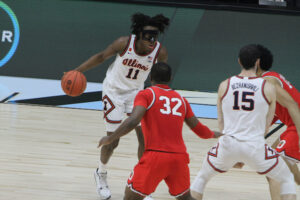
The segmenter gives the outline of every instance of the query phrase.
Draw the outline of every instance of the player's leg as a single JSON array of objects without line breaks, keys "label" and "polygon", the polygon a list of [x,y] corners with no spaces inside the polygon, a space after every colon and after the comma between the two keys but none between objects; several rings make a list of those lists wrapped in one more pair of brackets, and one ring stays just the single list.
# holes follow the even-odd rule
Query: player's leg
[{"label": "player's leg", "polygon": [[[111,197],[111,193],[108,186],[107,181],[107,169],[106,165],[108,162],[113,153],[114,149],[118,146],[120,140],[116,140],[110,144],[102,146],[100,154],[100,157],[99,166],[94,173],[95,180],[97,187],[97,192],[101,198],[102,199],[108,199]],[[104,120],[107,132],[107,136],[113,133],[118,127],[122,121],[122,118],[124,114],[124,108],[121,107],[123,106],[118,105],[117,102],[113,101],[113,99],[108,96],[107,93],[103,93],[103,98],[104,116]]]},{"label": "player's leg", "polygon": [[296,200],[296,191],[293,174],[290,171],[288,167],[281,157],[279,157],[278,160],[278,164],[268,173],[266,175],[276,181],[279,182],[280,186],[280,199],[283,200]]},{"label": "player's leg", "polygon": [[297,185],[300,185],[300,172],[298,167],[296,163],[295,162],[291,162],[285,158],[283,156],[283,158],[287,164],[289,168],[293,174],[294,175],[294,179]]},{"label": "player's leg", "polygon": [[187,192],[181,196],[180,196],[175,199],[182,200],[197,200],[191,196],[191,192],[189,191]]},{"label": "player's leg", "polygon": [[283,200],[296,200],[296,189],[293,176],[285,162],[278,154],[275,150],[265,145],[263,148],[263,146],[256,149],[256,151],[252,153],[254,154],[249,158],[250,163],[248,163],[248,164],[256,169],[259,174],[267,176],[280,184],[280,199]]},{"label": "player's leg", "polygon": [[141,196],[135,199],[145,199],[143,198],[150,199],[149,195],[154,192],[156,188],[160,182],[166,176],[167,170],[165,167],[164,163],[160,162],[164,160],[162,160],[160,155],[165,153],[158,152],[152,151],[146,151],[143,155],[131,174],[127,181],[127,186],[125,190],[125,195],[124,199],[134,199],[134,197]]},{"label": "player's leg", "polygon": [[174,154],[174,153],[166,156],[166,161],[165,165],[168,166],[168,173],[165,179],[164,179],[169,189],[169,193],[177,199],[180,200],[194,200],[191,195],[190,192],[190,174],[188,165],[189,163],[189,158],[188,154]]},{"label": "player's leg", "polygon": [[143,196],[133,191],[128,187],[126,185],[125,191],[125,195],[123,199],[124,200],[143,200],[145,196]]},{"label": "player's leg", "polygon": [[[138,141],[138,150],[137,155],[139,160],[141,158],[144,152],[144,139],[141,126],[139,124],[135,129]],[[125,104],[125,112],[129,114],[126,114],[129,116],[131,112],[132,112],[134,99],[136,95],[138,92],[138,90],[135,90],[125,96],[126,99]]]},{"label": "player's leg", "polygon": [[191,186],[191,193],[194,198],[198,200],[202,200],[203,196],[204,189],[209,180],[214,176],[220,173],[223,173],[227,171],[237,162],[236,157],[238,154],[239,145],[236,139],[229,136],[222,136],[219,140],[218,144],[211,148],[203,162],[201,170],[198,173]]},{"label": "player's leg", "polygon": [[191,188],[191,196],[197,200],[202,200],[205,186],[211,178],[219,173],[208,163],[208,154],[206,158],[207,159],[204,159],[201,170],[198,173],[196,177],[191,185],[190,190]]},{"label": "player's leg", "polygon": [[280,136],[280,141],[278,145],[276,147],[276,151],[283,157],[294,176],[295,181],[299,186],[300,182],[300,173],[296,163],[300,161],[300,156],[299,141],[299,137],[295,126],[289,126],[285,132]]},{"label": "player's leg", "polygon": [[[266,177],[269,185],[270,195],[272,200],[280,200],[280,183],[271,178],[267,176]],[[277,145],[278,145],[280,140],[279,139],[279,138],[272,144],[272,148],[275,149],[276,149]]]}]

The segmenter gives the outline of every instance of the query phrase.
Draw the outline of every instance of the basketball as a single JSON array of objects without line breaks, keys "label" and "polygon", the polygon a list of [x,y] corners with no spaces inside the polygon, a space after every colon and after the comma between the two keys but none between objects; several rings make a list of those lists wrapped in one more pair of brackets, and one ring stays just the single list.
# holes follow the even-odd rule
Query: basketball
[{"label": "basketball", "polygon": [[66,72],[62,78],[61,81],[61,86],[64,92],[69,96],[75,97],[81,95],[84,91],[86,88],[87,81],[86,78],[83,73],[80,72],[75,70],[71,70],[73,71]]}]

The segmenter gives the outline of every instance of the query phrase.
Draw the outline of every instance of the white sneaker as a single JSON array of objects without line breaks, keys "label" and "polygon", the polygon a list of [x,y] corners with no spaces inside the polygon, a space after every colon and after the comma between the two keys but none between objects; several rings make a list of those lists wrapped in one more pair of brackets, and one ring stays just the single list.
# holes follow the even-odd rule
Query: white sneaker
[{"label": "white sneaker", "polygon": [[142,200],[154,200],[151,195],[147,196]]},{"label": "white sneaker", "polygon": [[111,193],[107,184],[107,180],[106,182],[107,176],[107,172],[104,173],[98,172],[98,167],[94,173],[94,176],[97,187],[96,191],[102,200],[107,200],[111,198]]}]

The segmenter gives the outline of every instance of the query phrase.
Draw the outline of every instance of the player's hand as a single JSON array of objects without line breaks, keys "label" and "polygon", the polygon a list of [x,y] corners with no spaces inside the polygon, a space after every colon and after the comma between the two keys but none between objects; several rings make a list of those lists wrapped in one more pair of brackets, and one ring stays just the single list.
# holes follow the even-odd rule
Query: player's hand
[{"label": "player's hand", "polygon": [[244,163],[240,162],[236,163],[233,167],[234,168],[241,169],[244,165]]},{"label": "player's hand", "polygon": [[105,136],[103,137],[99,140],[98,147],[98,148],[104,145],[110,144],[112,142],[109,136]]},{"label": "player's hand", "polygon": [[212,138],[219,138],[219,137],[224,135],[225,134],[218,132],[220,131],[213,131],[214,133],[214,137]]}]

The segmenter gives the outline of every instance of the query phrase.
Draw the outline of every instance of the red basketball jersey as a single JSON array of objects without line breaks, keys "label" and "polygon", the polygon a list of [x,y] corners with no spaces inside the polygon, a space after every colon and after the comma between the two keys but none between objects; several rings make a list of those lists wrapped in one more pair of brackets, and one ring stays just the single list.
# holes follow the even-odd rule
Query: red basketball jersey
[{"label": "red basketball jersey", "polygon": [[[282,88],[287,91],[290,95],[298,104],[300,107],[300,94],[298,90],[288,81],[280,74],[276,72],[272,72],[268,71],[261,76],[266,77],[275,77],[280,83]],[[285,125],[289,126],[293,126],[294,124],[289,114],[287,109],[279,104],[278,102],[276,105],[276,109],[275,114]]]},{"label": "red basketball jersey", "polygon": [[167,152],[178,153],[186,153],[186,147],[183,140],[182,133],[183,124],[185,119],[194,116],[194,114],[187,100],[175,91],[170,88],[166,85],[155,85],[139,92],[134,101],[134,106],[144,106],[147,110],[141,122],[144,136],[145,146],[145,150],[150,150]]}]

